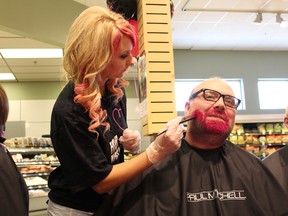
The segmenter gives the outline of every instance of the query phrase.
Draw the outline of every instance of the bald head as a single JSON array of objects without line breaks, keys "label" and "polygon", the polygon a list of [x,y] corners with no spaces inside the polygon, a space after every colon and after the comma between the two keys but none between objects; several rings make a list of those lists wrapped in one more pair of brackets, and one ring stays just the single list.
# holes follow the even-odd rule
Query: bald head
[{"label": "bald head", "polygon": [[195,120],[193,122],[189,122],[187,126],[187,132],[185,138],[189,143],[200,148],[215,148],[222,145],[229,135],[234,125],[236,110],[240,102],[239,99],[235,98],[233,90],[227,82],[219,78],[212,78],[207,80],[206,80],[194,88],[189,98],[189,101],[185,105],[185,116],[195,116]]},{"label": "bald head", "polygon": [[197,86],[192,90],[191,95],[201,89],[206,88],[218,91],[223,94],[232,95],[230,96],[235,96],[233,91],[230,85],[224,80],[220,78],[216,77],[215,78],[211,78],[204,81]]}]

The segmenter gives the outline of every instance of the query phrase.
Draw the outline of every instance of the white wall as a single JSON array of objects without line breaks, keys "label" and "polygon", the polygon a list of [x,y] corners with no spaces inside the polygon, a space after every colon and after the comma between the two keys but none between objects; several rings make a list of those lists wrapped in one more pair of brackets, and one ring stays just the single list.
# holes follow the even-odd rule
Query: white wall
[{"label": "white wall", "polygon": [[51,113],[55,100],[9,100],[9,106],[10,110],[9,111],[8,121],[25,121],[25,136],[30,137],[40,137],[44,134],[50,134],[50,121]]},{"label": "white wall", "polygon": [[[25,137],[40,137],[44,134],[50,134],[50,121],[52,109],[55,102],[55,100],[10,100],[9,103],[10,108],[9,112],[8,121],[25,121]],[[127,98],[127,113],[128,127],[131,129],[137,130],[141,133],[142,128],[141,127],[141,123],[139,111],[139,102],[137,98]],[[143,139],[144,145],[141,146],[146,146],[145,142],[151,142],[145,138]]]}]

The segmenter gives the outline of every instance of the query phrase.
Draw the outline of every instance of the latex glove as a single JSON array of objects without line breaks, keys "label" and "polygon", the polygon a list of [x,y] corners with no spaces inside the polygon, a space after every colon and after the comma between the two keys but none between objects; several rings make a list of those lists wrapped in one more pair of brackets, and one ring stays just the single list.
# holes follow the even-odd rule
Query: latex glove
[{"label": "latex glove", "polygon": [[140,147],[141,137],[140,133],[136,130],[131,130],[127,128],[123,131],[123,135],[119,138],[119,140],[122,144],[125,149],[132,152],[138,151]]},{"label": "latex glove", "polygon": [[179,149],[181,145],[181,140],[183,137],[183,126],[178,124],[182,119],[182,117],[178,117],[168,122],[163,130],[167,129],[168,130],[164,133],[160,135],[150,144],[146,150],[147,155],[149,160],[154,164],[158,163],[160,161],[165,157],[171,154]]}]

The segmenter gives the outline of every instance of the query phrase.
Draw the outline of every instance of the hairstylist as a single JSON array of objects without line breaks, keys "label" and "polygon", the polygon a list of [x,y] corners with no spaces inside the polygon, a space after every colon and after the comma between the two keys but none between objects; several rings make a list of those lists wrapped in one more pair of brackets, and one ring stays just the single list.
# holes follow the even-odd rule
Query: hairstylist
[{"label": "hairstylist", "polygon": [[179,148],[182,135],[182,128],[179,124],[181,118],[177,118],[167,123],[166,128],[167,132],[160,136],[142,153],[128,161],[124,162],[124,148],[133,151],[138,150],[140,139],[140,133],[127,128],[126,115],[126,99],[124,87],[128,84],[123,78],[127,68],[133,64],[133,58],[131,52],[135,42],[135,34],[132,26],[120,15],[99,7],[91,7],[82,12],[70,28],[66,42],[63,63],[69,81],[60,94],[53,108],[51,122],[51,137],[54,148],[61,165],[50,174],[48,183],[50,188],[48,207],[48,215],[92,215],[101,204],[107,192],[125,183]]}]

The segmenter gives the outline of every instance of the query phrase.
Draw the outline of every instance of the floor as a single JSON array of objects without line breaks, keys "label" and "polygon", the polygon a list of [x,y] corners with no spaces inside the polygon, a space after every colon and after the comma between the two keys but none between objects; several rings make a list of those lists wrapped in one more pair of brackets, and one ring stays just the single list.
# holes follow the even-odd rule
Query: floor
[{"label": "floor", "polygon": [[31,212],[29,212],[29,216],[47,216],[47,211],[45,210],[41,211]]}]

